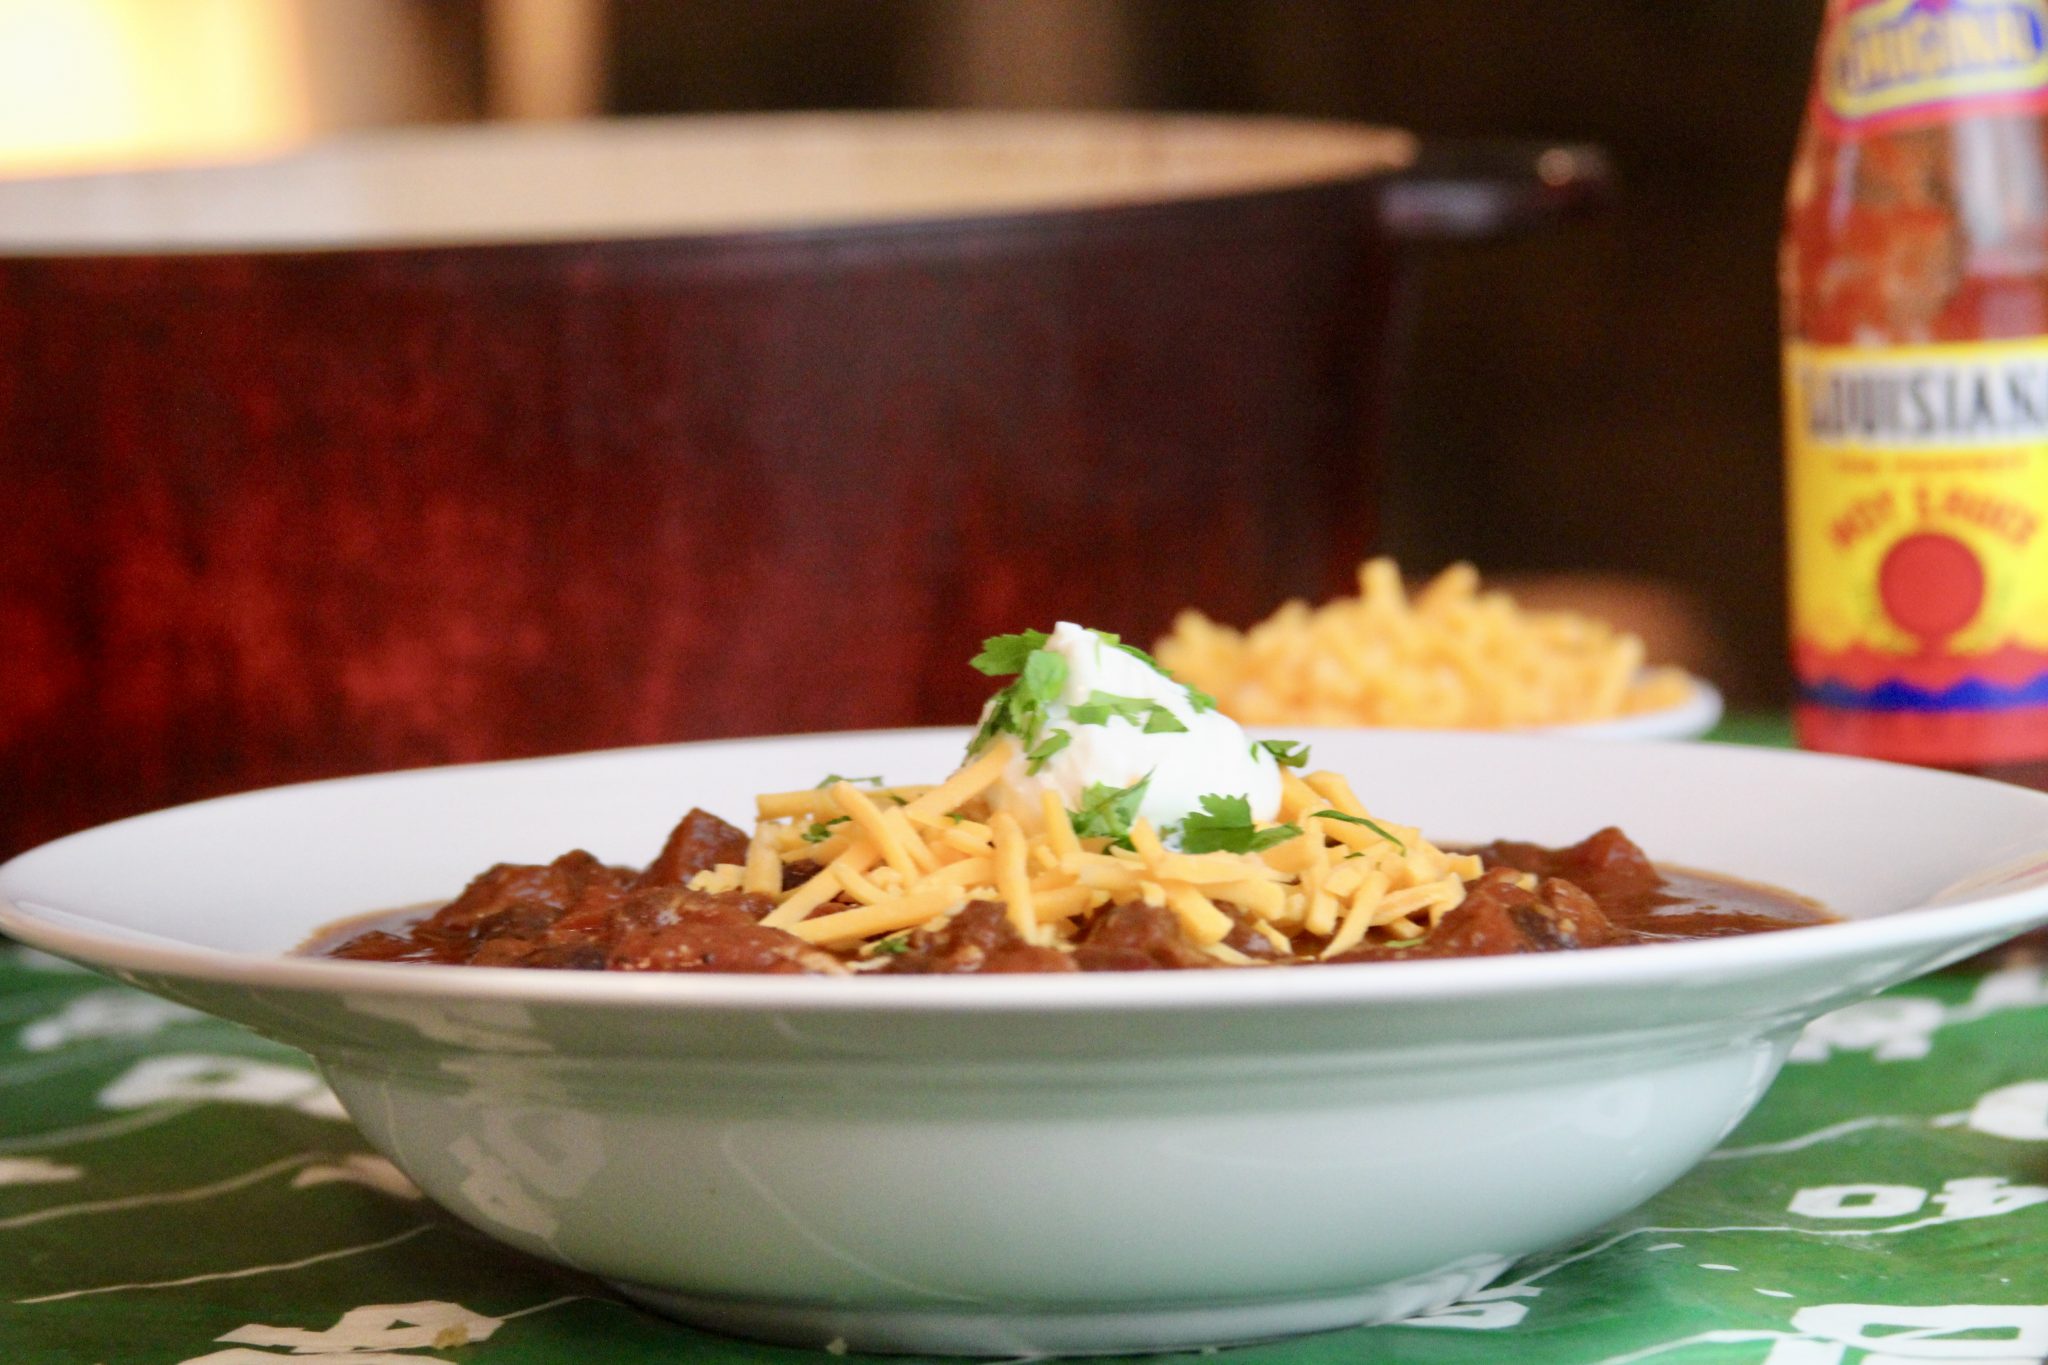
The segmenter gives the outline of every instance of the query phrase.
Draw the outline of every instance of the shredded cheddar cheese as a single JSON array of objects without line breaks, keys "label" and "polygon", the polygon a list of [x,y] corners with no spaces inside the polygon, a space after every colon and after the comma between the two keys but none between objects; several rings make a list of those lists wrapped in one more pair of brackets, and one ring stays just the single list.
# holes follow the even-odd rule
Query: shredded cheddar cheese
[{"label": "shredded cheddar cheese", "polygon": [[1293,600],[1245,633],[1226,628],[1191,610],[1179,614],[1171,633],[1154,647],[1160,663],[1182,681],[1215,696],[1221,711],[1246,724],[1371,725],[1429,728],[1509,728],[1594,721],[1676,705],[1685,699],[1690,685],[1680,669],[1646,669],[1641,639],[1578,613],[1523,611],[1504,593],[1482,590],[1471,564],[1454,564],[1410,597],[1393,560],[1379,557],[1359,568],[1359,595],[1315,607]]},{"label": "shredded cheddar cheese", "polygon": [[[1040,829],[1028,832],[1011,813],[990,811],[983,796],[1017,750],[1005,737],[935,787],[879,789],[836,780],[820,790],[762,795],[757,802],[759,818],[743,865],[723,864],[692,879],[693,890],[751,890],[777,901],[762,922],[827,948],[872,950],[884,938],[939,926],[973,900],[998,901],[1023,941],[1051,948],[1071,943],[1103,907],[1139,902],[1161,907],[1178,921],[1188,941],[1218,961],[1240,966],[1260,960],[1225,942],[1240,925],[1280,954],[1292,953],[1298,934],[1328,939],[1321,956],[1336,956],[1379,934],[1382,940],[1420,936],[1463,900],[1466,883],[1481,874],[1477,857],[1443,852],[1410,827],[1372,817],[1345,779],[1329,772],[1284,776],[1280,822],[1300,831],[1254,853],[1178,851],[1143,818],[1132,824],[1127,841],[1078,837],[1068,812],[1047,792]],[[782,889],[786,868],[816,864],[793,888]],[[805,830],[832,821],[829,838],[806,840]]]}]

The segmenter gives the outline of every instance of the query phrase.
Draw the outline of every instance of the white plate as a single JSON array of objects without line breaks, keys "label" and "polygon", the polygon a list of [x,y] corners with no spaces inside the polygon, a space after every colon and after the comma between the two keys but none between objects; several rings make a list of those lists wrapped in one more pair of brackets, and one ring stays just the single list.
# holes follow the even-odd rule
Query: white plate
[{"label": "white plate", "polygon": [[250,794],[144,816],[58,841],[0,867],[0,929],[312,1051],[366,1135],[443,1205],[512,1245],[607,1277],[667,1311],[713,1326],[810,1345],[984,1354],[1164,1349],[1389,1319],[1472,1291],[1511,1258],[1579,1234],[1651,1196],[1706,1153],[1763,1094],[1800,1025],[1821,1013],[2048,920],[2048,796],[1947,774],[1796,753],[1504,736],[1338,731],[1311,734],[1317,765],[1347,772],[1372,807],[1450,840],[1511,836],[1561,843],[1618,822],[1661,859],[1771,882],[1822,899],[1853,922],[1744,938],[1516,958],[1195,973],[979,978],[664,977],[320,961],[282,956],[316,926],[342,915],[442,898],[494,860],[541,860],[578,844],[609,860],[644,862],[689,804],[743,815],[756,791],[811,784],[829,770],[932,779],[951,769],[963,730],[736,741],[387,775]]},{"label": "white plate", "polygon": [[[1435,729],[1430,732],[1491,734],[1510,733],[1608,740],[1674,740],[1697,739],[1711,732],[1724,715],[1724,700],[1716,686],[1696,676],[1686,675],[1687,693],[1671,706],[1599,721],[1531,726],[1505,731],[1498,729],[1477,729],[1462,731],[1450,728]],[[1359,726],[1364,729],[1387,730],[1407,728],[1394,726]],[[1288,727],[1275,727],[1275,733]]]},{"label": "white plate", "polygon": [[1688,690],[1684,698],[1672,706],[1597,722],[1541,727],[1540,733],[1582,738],[1633,740],[1673,740],[1698,738],[1710,732],[1721,719],[1724,709],[1723,699],[1717,688],[1703,679],[1687,675]]}]

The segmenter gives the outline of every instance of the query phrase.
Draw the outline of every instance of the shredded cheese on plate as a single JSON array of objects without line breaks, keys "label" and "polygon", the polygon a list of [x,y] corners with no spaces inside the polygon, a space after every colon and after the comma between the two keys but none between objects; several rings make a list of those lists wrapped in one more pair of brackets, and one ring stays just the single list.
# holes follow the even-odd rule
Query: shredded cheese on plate
[{"label": "shredded cheese on plate", "polygon": [[1691,684],[1681,669],[1646,669],[1642,641],[1599,620],[1568,612],[1523,611],[1504,593],[1480,590],[1478,573],[1469,563],[1449,567],[1410,597],[1393,560],[1379,557],[1359,569],[1359,595],[1315,607],[1293,600],[1244,633],[1222,626],[1191,609],[1178,616],[1171,634],[1154,647],[1160,663],[1183,682],[1213,695],[1224,713],[1245,724],[1364,725],[1433,728],[1505,729],[1591,722],[1676,706],[1688,698]]}]

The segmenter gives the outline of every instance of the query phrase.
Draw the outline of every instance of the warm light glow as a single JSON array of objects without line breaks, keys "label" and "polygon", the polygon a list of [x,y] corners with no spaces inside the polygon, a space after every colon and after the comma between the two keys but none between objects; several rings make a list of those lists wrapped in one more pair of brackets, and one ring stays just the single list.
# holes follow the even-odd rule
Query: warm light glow
[{"label": "warm light glow", "polygon": [[45,174],[182,161],[214,160],[265,153],[306,137],[312,127],[297,6],[274,0],[0,0],[0,174]]}]

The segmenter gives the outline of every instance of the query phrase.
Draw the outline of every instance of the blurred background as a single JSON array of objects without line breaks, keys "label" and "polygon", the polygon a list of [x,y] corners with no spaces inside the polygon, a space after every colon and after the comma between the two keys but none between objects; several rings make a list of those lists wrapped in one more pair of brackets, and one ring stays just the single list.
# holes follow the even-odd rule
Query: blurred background
[{"label": "blurred background", "polygon": [[1398,376],[1383,501],[1383,545],[1418,575],[1463,557],[1539,599],[1573,598],[1645,631],[1654,648],[1719,680],[1737,706],[1781,706],[1786,698],[1773,255],[1781,200],[1822,0],[1740,4],[1603,0],[1567,7],[1482,0],[1202,0],[342,0],[0,0],[0,175],[42,175],[252,157],[353,128],[420,122],[815,108],[1113,108],[1280,113],[1389,123],[1436,135],[1557,138],[1601,143],[1617,166],[1618,198],[1604,214],[1507,241],[1421,248],[1409,287],[1407,356]]}]

